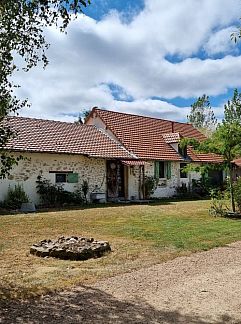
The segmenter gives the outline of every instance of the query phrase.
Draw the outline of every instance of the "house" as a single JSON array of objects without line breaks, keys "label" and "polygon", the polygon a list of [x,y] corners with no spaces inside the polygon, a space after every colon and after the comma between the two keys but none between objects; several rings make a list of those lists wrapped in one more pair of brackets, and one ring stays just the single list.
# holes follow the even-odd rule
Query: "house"
[{"label": "house", "polygon": [[241,158],[240,158],[233,160],[233,174],[234,180],[235,180],[240,177],[241,177]]},{"label": "house", "polygon": [[18,117],[9,117],[6,122],[15,132],[16,136],[9,142],[6,148],[16,156],[22,155],[25,159],[19,162],[19,165],[13,168],[10,176],[6,179],[0,180],[0,201],[4,200],[9,186],[13,186],[18,183],[22,184],[24,189],[32,202],[39,204],[39,196],[36,191],[36,180],[39,175],[55,184],[62,184],[66,190],[72,191],[85,180],[89,182],[90,191],[96,191],[106,194],[106,162],[110,159],[126,160],[136,158],[124,148],[124,147],[113,139],[104,131],[92,126],[70,123],[38,119]]},{"label": "house", "polygon": [[[222,162],[222,158],[215,154],[198,154],[190,147],[183,151],[180,149],[179,144],[181,137],[194,138],[201,141],[205,139],[205,136],[190,124],[166,120],[116,112],[99,109],[94,107],[86,121],[87,125],[95,126],[99,129],[104,130],[112,138],[124,146],[130,153],[135,155],[143,163],[129,160],[123,167],[117,165],[114,169],[114,161],[109,160],[107,166],[107,184],[111,184],[107,189],[107,194],[108,198],[116,199],[124,197],[127,199],[138,199],[143,198],[142,185],[144,176],[152,176],[159,179],[157,187],[152,197],[169,197],[175,194],[176,188],[184,184],[188,187],[192,185],[192,179],[200,179],[200,173],[192,172],[187,173],[182,170],[187,164],[191,162],[199,164],[208,163],[218,163]],[[214,170],[212,175],[216,182],[223,180],[222,172]],[[108,190],[113,187],[125,188],[121,192],[114,189]]]},{"label": "house", "polygon": [[21,183],[30,200],[39,204],[39,199],[36,189],[36,181],[39,174],[54,184],[62,184],[67,191],[74,191],[84,180],[88,181],[91,193],[102,194],[107,200],[115,200],[126,199],[130,200],[143,199],[145,194],[143,185],[146,177],[154,177],[159,180],[153,197],[168,197],[175,194],[176,188],[184,184],[191,186],[193,179],[199,179],[200,175],[195,172],[186,173],[182,169],[188,163],[192,162],[200,164],[207,163],[218,163],[223,160],[218,156],[213,154],[198,154],[189,147],[183,150],[179,147],[179,142],[182,137],[195,138],[199,140],[204,140],[205,136],[189,124],[154,118],[121,113],[93,108],[84,125],[80,124],[19,117],[9,117],[6,122],[16,133],[16,137],[9,142],[6,148],[16,155],[22,154],[25,158],[12,171],[8,179],[0,180],[0,201],[4,199],[9,187],[17,183]]}]

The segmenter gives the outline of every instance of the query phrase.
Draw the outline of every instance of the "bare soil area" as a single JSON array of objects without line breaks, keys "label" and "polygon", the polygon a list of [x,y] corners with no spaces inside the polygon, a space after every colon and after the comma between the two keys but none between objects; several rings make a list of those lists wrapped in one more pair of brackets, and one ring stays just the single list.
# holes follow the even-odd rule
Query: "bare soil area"
[{"label": "bare soil area", "polygon": [[21,302],[17,301],[5,302],[0,305],[0,323],[95,323],[188,323],[212,324],[241,323],[241,241],[220,248],[216,248],[206,252],[197,253],[187,257],[180,257],[171,261],[101,281],[92,286],[82,286],[71,291],[66,291],[56,294],[44,296],[40,299],[35,299]]}]

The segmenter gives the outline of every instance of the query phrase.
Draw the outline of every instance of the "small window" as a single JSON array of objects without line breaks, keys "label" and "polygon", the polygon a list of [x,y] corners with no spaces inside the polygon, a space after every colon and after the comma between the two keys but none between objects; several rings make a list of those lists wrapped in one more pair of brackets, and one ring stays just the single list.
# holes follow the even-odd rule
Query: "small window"
[{"label": "small window", "polygon": [[49,173],[54,173],[55,175],[55,183],[78,183],[79,178],[79,174],[72,171],[49,171]]},{"label": "small window", "polygon": [[159,178],[165,178],[165,166],[164,162],[160,161],[159,164]]},{"label": "small window", "polygon": [[185,163],[180,163],[180,178],[187,178],[187,172],[182,169],[184,168],[188,165]]},{"label": "small window", "polygon": [[56,173],[55,176],[55,182],[58,183],[66,183],[67,181],[67,174],[65,173]]},{"label": "small window", "polygon": [[154,175],[155,173],[155,178],[160,179],[166,179],[164,178],[170,179],[171,177],[171,162],[167,161],[168,162],[160,161],[156,161],[155,164],[155,168]]},{"label": "small window", "polygon": [[181,149],[180,145],[178,145],[178,153],[184,157],[185,158],[187,158],[187,146],[186,146],[182,148]]}]

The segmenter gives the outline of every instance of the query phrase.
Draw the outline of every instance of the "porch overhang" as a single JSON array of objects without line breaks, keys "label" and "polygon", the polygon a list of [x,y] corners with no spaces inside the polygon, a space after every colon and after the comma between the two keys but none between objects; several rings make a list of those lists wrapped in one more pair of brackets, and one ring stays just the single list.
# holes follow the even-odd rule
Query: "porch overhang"
[{"label": "porch overhang", "polygon": [[121,163],[127,166],[141,166],[148,165],[149,163],[145,161],[135,160],[121,160]]}]

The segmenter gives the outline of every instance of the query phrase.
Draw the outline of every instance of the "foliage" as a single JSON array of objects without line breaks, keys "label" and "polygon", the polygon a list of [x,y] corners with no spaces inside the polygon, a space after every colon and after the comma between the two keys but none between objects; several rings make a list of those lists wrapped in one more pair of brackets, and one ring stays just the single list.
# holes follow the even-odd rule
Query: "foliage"
[{"label": "foliage", "polygon": [[13,188],[9,186],[8,190],[7,195],[3,203],[4,207],[5,207],[8,209],[18,209],[20,208],[22,203],[26,203],[29,202],[29,199],[25,192],[23,188],[20,184],[16,184]]},{"label": "foliage", "polygon": [[240,176],[234,184],[234,198],[239,212],[241,212],[241,178]]},{"label": "foliage", "polygon": [[227,192],[223,192],[220,190],[216,190],[214,189],[210,191],[211,203],[211,205],[209,211],[210,215],[215,216],[220,216],[224,217],[226,216],[228,211],[227,200]]},{"label": "foliage", "polygon": [[8,154],[4,148],[6,144],[13,135],[12,131],[8,128],[6,117],[11,113],[28,105],[27,100],[20,101],[14,94],[14,89],[19,86],[14,84],[12,76],[14,72],[22,68],[25,72],[37,65],[39,62],[43,62],[44,68],[48,63],[46,55],[46,51],[49,46],[44,37],[45,28],[49,26],[55,26],[62,31],[65,30],[72,18],[75,18],[89,2],[89,0],[36,0],[32,1],[20,0],[1,0],[0,3],[0,160],[3,166],[0,171],[0,178],[5,176],[7,172],[11,169],[11,165],[18,163],[18,160]]},{"label": "foliage", "polygon": [[190,191],[187,186],[186,183],[181,183],[181,185],[176,187],[175,190],[176,188],[176,192],[177,196],[182,197],[186,197],[189,195],[187,194],[191,192]]},{"label": "foliage", "polygon": [[[65,191],[62,184],[52,184],[49,180],[45,179],[40,175],[39,175],[36,182],[37,184],[36,189],[37,187],[37,193],[40,195],[42,203],[46,206],[51,207],[67,205],[73,204],[76,205],[80,205],[84,203],[82,202],[87,202],[87,198],[86,197],[88,190],[86,191],[86,187],[84,187],[84,191],[83,193],[83,188],[78,188],[73,192]],[[84,192],[87,193],[83,197]]]},{"label": "foliage", "polygon": [[217,120],[212,109],[210,105],[209,98],[209,97],[204,94],[201,98],[200,96],[195,103],[191,105],[191,110],[190,115],[187,116],[188,121],[195,127],[206,134],[207,135],[210,133],[214,130],[217,123]]},{"label": "foliage", "polygon": [[85,203],[87,203],[87,195],[89,191],[89,186],[88,181],[84,180],[81,186],[81,190],[83,194]]},{"label": "foliage", "polygon": [[55,185],[51,184],[50,180],[44,179],[43,178],[41,175],[39,175],[36,182],[37,184],[36,189],[37,187],[37,193],[40,195],[42,203],[45,205],[50,206],[55,206],[61,203],[61,194],[64,190],[62,186],[60,185]]},{"label": "foliage", "polygon": [[210,191],[212,187],[209,178],[205,176],[202,176],[199,180],[193,179],[192,182],[192,192],[200,196],[201,197],[208,197],[210,195]]},{"label": "foliage", "polygon": [[145,176],[144,181],[144,195],[145,199],[151,198],[149,197],[153,194],[157,187],[158,181],[159,180],[154,177],[150,176]]},{"label": "foliage", "polygon": [[91,112],[91,109],[82,109],[78,116],[78,119],[74,122],[77,124],[81,124],[85,123],[85,122],[89,116]]},{"label": "foliage", "polygon": [[189,144],[190,145],[199,152],[208,153],[215,153],[223,156],[223,166],[227,171],[229,179],[229,187],[232,210],[235,212],[235,203],[233,193],[232,165],[232,161],[237,157],[241,156],[241,115],[240,100],[241,96],[236,89],[234,91],[233,97],[224,107],[224,118],[221,124],[218,125],[216,130],[213,133],[211,137],[204,141],[200,142],[194,139],[185,139],[181,141],[181,145],[184,146]]}]

